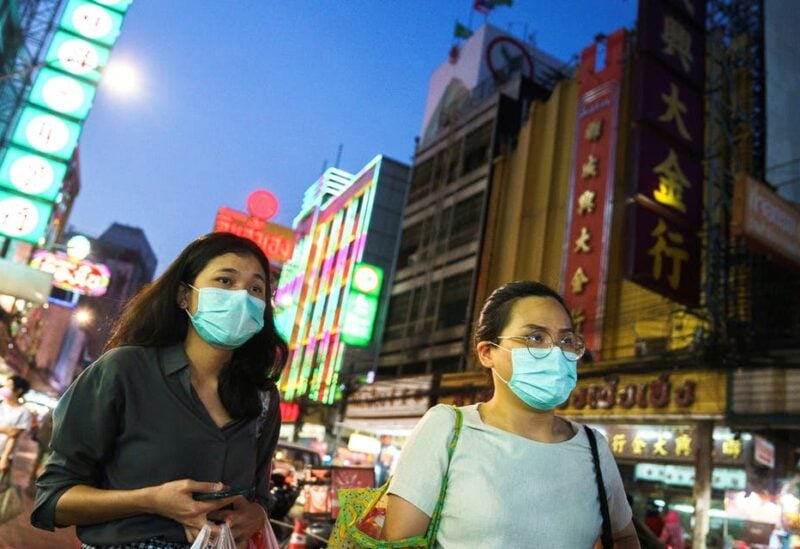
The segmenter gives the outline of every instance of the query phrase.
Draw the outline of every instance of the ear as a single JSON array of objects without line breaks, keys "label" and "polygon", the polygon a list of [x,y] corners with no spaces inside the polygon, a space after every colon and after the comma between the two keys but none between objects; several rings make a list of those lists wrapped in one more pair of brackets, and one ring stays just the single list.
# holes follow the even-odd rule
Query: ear
[{"label": "ear", "polygon": [[181,283],[180,285],[179,283],[176,299],[179,309],[187,309],[189,304],[189,298],[188,293],[191,289],[185,284]]},{"label": "ear", "polygon": [[482,366],[489,368],[494,367],[492,352],[495,348],[491,342],[487,341],[482,341],[477,344],[476,349],[476,354]]}]

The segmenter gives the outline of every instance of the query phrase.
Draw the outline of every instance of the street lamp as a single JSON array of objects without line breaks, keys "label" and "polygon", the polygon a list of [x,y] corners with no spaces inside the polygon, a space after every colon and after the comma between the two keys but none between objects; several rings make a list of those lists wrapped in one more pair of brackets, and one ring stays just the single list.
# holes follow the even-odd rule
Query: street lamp
[{"label": "street lamp", "polygon": [[74,313],[74,317],[76,322],[79,326],[83,327],[89,324],[92,320],[92,314],[89,310],[85,309],[79,309]]}]

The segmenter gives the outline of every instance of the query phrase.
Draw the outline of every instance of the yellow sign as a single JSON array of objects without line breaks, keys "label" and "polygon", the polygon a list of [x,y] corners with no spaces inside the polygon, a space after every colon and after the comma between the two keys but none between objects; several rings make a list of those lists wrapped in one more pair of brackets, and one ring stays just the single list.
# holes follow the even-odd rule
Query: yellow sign
[{"label": "yellow sign", "polygon": [[609,375],[602,378],[579,379],[577,386],[566,403],[560,407],[559,413],[568,416],[598,416],[602,417],[619,416],[633,417],[677,415],[686,416],[721,416],[725,413],[727,398],[727,384],[725,374],[708,371],[688,371],[673,373],[667,373]]}]

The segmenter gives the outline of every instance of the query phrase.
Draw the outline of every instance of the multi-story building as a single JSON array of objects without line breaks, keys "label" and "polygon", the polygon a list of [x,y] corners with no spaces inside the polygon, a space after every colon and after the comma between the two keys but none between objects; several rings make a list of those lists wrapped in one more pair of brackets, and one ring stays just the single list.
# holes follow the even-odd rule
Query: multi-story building
[{"label": "multi-story building", "polygon": [[394,268],[401,215],[408,183],[408,166],[383,156],[377,156],[355,175],[333,168],[328,169],[306,191],[302,208],[293,223],[297,238],[292,259],[284,265],[275,299],[277,325],[289,344],[290,356],[279,387],[286,401],[305,399],[331,405],[341,394],[341,384],[351,375],[362,375],[372,370],[380,347],[381,330],[388,300],[388,287]]},{"label": "multi-story building", "polygon": [[378,369],[378,377],[464,370],[468,338],[474,309],[479,260],[483,247],[494,160],[500,152],[513,147],[521,125],[533,100],[549,97],[555,83],[563,77],[562,62],[488,24],[479,29],[432,75],[422,128],[422,136],[415,151],[410,188],[402,223],[402,234]]}]

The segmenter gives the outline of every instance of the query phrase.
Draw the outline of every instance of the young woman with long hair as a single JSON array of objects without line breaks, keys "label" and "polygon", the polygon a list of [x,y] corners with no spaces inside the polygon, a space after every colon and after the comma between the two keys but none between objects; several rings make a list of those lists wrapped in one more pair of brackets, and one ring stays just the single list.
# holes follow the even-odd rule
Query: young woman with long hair
[{"label": "young woman with long hair", "polygon": [[[84,547],[147,548],[188,547],[208,519],[228,522],[240,548],[265,524],[269,466],[278,440],[280,422],[277,379],[286,360],[287,348],[274,327],[268,259],[253,242],[229,233],[213,233],[192,241],[157,280],[140,292],[124,310],[102,356],[80,374],[61,399],[55,411],[51,458],[37,482],[38,491],[31,523],[46,530],[75,524]],[[248,493],[210,500],[208,494],[231,489]]]}]

